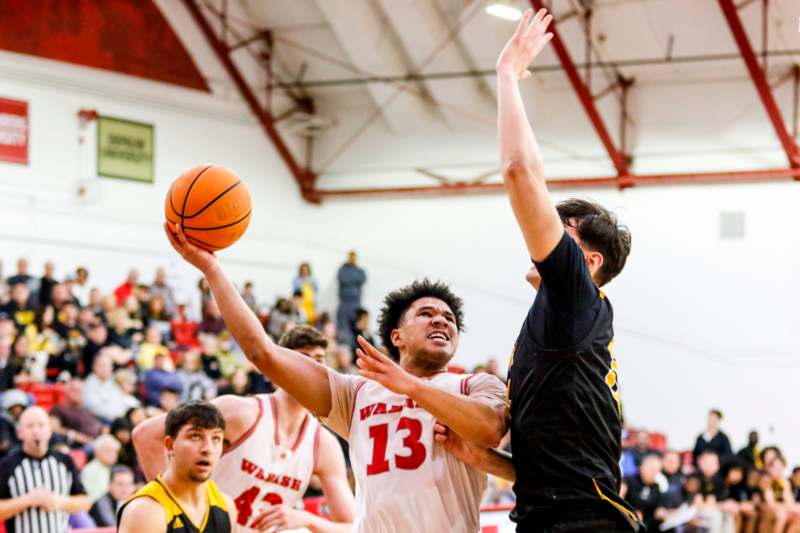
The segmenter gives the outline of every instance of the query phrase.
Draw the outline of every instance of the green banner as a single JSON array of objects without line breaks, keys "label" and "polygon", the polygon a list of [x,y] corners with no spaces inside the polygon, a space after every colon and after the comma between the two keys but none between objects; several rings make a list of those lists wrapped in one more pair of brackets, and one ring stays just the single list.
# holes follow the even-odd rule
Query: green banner
[{"label": "green banner", "polygon": [[152,125],[108,117],[100,116],[97,120],[97,173],[101,176],[134,180],[150,183],[154,182],[154,129]]}]

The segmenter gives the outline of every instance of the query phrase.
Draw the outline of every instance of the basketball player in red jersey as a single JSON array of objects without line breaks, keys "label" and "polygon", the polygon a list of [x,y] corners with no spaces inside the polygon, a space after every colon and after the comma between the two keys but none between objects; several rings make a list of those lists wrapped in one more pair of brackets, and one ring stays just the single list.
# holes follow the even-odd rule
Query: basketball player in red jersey
[{"label": "basketball player in red jersey", "polygon": [[[220,410],[226,422],[225,435],[226,447],[212,478],[221,491],[233,498],[237,511],[238,532],[279,531],[304,527],[314,532],[342,533],[351,531],[354,512],[354,500],[347,480],[343,454],[336,438],[321,426],[315,417],[282,389],[273,394],[244,397],[227,395],[216,398],[212,403]],[[141,467],[148,479],[152,479],[166,468],[163,446],[165,414],[139,424],[134,432],[133,439]],[[299,326],[286,333],[280,340],[281,346],[301,353],[310,360],[324,363],[327,341],[320,332],[309,326]],[[305,493],[312,475],[317,475],[320,479],[333,522],[292,507]]]},{"label": "basketball player in red jersey", "polygon": [[341,375],[294,351],[273,344],[230,280],[226,278],[214,255],[189,243],[178,226],[165,225],[165,232],[176,251],[205,275],[231,332],[246,355],[270,380],[328,423],[330,427],[349,440],[351,461],[357,481],[355,533],[440,533],[477,533],[480,528],[479,502],[486,483],[486,474],[465,464],[434,443],[433,424],[437,420],[465,438],[486,447],[497,446],[505,430],[505,387],[499,379],[492,375],[459,376],[444,372],[455,352],[463,322],[462,302],[446,285],[425,280],[392,292],[386,298],[380,321],[382,340],[399,364],[385,358],[361,338],[362,374],[369,378]]}]

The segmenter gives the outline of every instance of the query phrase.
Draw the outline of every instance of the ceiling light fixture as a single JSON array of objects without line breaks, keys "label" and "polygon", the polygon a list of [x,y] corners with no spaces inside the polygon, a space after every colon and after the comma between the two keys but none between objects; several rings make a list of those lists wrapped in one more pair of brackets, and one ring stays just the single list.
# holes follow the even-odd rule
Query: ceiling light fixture
[{"label": "ceiling light fixture", "polygon": [[518,21],[522,16],[522,12],[518,9],[502,3],[494,3],[486,7],[485,12],[499,18],[514,21]]}]

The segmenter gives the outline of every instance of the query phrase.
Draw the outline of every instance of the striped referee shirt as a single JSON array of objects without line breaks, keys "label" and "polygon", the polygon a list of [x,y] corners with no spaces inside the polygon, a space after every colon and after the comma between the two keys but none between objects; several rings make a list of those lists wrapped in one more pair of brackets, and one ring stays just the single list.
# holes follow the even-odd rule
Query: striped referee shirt
[{"label": "striped referee shirt", "polygon": [[[45,488],[58,495],[65,496],[86,494],[73,462],[69,456],[50,450],[43,458],[35,458],[26,454],[21,450],[17,450],[6,457],[0,464],[0,499],[17,498],[38,488]],[[42,508],[29,508],[5,520],[6,533],[67,533],[69,514],[63,511],[47,511]]]}]

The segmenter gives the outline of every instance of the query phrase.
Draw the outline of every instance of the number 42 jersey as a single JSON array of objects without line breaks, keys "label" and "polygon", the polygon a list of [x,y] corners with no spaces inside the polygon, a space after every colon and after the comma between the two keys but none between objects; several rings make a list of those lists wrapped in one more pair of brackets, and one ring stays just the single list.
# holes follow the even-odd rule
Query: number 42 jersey
[{"label": "number 42 jersey", "polygon": [[[474,533],[480,530],[480,501],[486,486],[486,474],[459,461],[434,440],[434,417],[407,397],[392,392],[375,382],[352,376],[345,376],[328,371],[332,392],[332,408],[327,420],[330,427],[349,441],[350,458],[356,482],[356,520],[353,531],[375,533],[429,533],[446,531],[454,533]],[[490,405],[502,408],[506,405],[504,384],[496,377],[488,374],[460,375],[441,372],[428,379],[433,385],[454,394],[462,394],[487,400]]]}]

